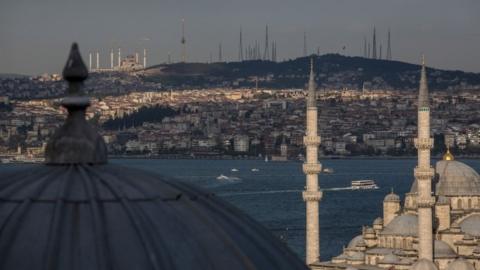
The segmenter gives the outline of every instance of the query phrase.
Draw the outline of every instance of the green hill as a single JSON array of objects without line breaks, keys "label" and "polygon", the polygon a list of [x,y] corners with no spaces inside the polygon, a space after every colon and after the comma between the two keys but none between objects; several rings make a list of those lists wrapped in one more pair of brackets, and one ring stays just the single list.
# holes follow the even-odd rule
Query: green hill
[{"label": "green hill", "polygon": [[[227,87],[253,87],[258,82],[259,87],[274,88],[303,88],[308,78],[310,58],[314,59],[317,83],[320,88],[327,88],[340,89],[344,88],[355,89],[360,89],[365,85],[372,89],[415,89],[418,85],[420,66],[413,64],[397,61],[377,60],[360,57],[351,57],[333,54],[319,56],[314,55],[281,62],[261,61],[262,60],[251,61],[220,63],[180,63],[159,65],[148,68],[142,75],[143,80],[151,82],[160,82],[167,88],[189,87],[194,88]],[[428,68],[430,89],[436,90],[457,89],[480,89],[480,74],[460,71],[452,71]]]}]

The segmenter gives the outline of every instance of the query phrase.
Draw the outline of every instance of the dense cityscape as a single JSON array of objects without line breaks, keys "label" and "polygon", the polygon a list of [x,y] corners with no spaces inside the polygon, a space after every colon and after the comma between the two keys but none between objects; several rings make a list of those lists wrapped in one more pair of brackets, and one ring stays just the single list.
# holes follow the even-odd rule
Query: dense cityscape
[{"label": "dense cityscape", "polygon": [[[86,88],[97,95],[88,111],[90,121],[101,128],[101,133],[107,143],[109,154],[113,156],[188,158],[274,158],[287,155],[279,159],[303,159],[304,108],[306,92],[302,89],[292,89],[224,88],[159,91],[160,85],[144,83],[134,76],[127,73],[123,82],[109,81],[110,76],[94,74]],[[374,156],[411,156],[415,154],[413,138],[416,133],[415,92],[403,90],[340,90],[318,89],[317,95],[322,142],[321,149],[325,157]],[[2,80],[3,90],[0,123],[0,152],[5,162],[41,158],[48,138],[64,119],[63,109],[53,97],[60,96],[65,87],[57,75],[46,75],[32,79],[14,79]],[[474,90],[454,91],[437,91],[432,93],[432,129],[435,140],[433,155],[441,155],[447,144],[454,153],[467,156],[478,156],[480,152],[480,126],[476,111],[480,102],[480,95]],[[10,86],[20,90],[11,92],[4,86]]]}]

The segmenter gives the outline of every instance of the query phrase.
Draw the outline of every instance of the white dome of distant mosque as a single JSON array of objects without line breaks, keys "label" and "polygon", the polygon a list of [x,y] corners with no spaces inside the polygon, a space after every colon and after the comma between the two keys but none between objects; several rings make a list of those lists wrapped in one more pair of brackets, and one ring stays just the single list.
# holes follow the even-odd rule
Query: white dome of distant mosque
[{"label": "white dome of distant mosque", "polygon": [[436,194],[443,196],[480,196],[480,175],[472,168],[464,163],[452,160],[443,160],[436,163],[436,172],[439,176],[439,180],[436,186]]}]

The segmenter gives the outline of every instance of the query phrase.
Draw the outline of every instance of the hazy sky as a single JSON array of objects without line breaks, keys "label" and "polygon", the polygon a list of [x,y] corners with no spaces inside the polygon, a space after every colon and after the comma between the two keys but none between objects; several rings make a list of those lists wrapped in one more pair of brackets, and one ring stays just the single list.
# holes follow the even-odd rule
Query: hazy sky
[{"label": "hazy sky", "polygon": [[342,45],[346,46],[346,55],[361,55],[364,35],[370,39],[373,26],[377,27],[378,40],[383,43],[385,53],[387,29],[391,27],[393,58],[416,63],[424,51],[426,55],[428,64],[440,68],[480,72],[480,0],[155,0],[0,0],[0,73],[40,74],[46,72],[60,72],[65,62],[71,41],[77,41],[86,62],[88,62],[88,51],[100,51],[101,67],[109,66],[109,48],[122,46],[122,54],[131,53],[146,47],[149,55],[148,59],[149,65],[166,61],[169,50],[174,60],[180,60],[181,17],[186,19],[187,61],[208,61],[211,53],[216,60],[218,53],[218,44],[222,41],[224,58],[236,61],[238,54],[238,38],[240,26],[244,33],[244,46],[257,40],[263,45],[265,24],[270,26],[270,40],[277,40],[277,53],[279,59],[295,58],[303,53],[303,32],[306,31],[309,53],[320,47],[320,53],[340,52]]}]

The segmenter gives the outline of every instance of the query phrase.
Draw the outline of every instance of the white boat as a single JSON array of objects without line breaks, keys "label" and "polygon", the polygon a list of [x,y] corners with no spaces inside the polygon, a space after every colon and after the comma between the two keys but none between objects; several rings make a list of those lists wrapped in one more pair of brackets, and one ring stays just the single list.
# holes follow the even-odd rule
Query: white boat
[{"label": "white boat", "polygon": [[233,172],[238,172],[238,169],[234,168],[230,170]]},{"label": "white boat", "polygon": [[2,158],[1,161],[2,164],[6,164],[11,162],[12,160],[13,159],[6,158]]},{"label": "white boat", "polygon": [[325,168],[324,168],[322,172],[327,174],[331,174],[335,172],[334,171],[332,168],[327,168],[329,167]]},{"label": "white boat", "polygon": [[351,181],[351,188],[352,190],[371,189],[379,189],[379,188],[373,180],[369,180],[368,179],[364,180],[357,180]]},{"label": "white boat", "polygon": [[229,178],[229,177],[222,174],[215,179],[220,180],[228,180]]},{"label": "white boat", "polygon": [[231,176],[227,176],[222,174],[220,175],[215,179],[220,180],[227,182],[237,182],[241,180],[240,178]]},{"label": "white boat", "polygon": [[266,154],[265,158],[265,162],[266,162],[270,161],[268,160],[268,156]]},{"label": "white boat", "polygon": [[256,168],[252,168],[251,171],[253,172],[257,172],[260,170]]}]

